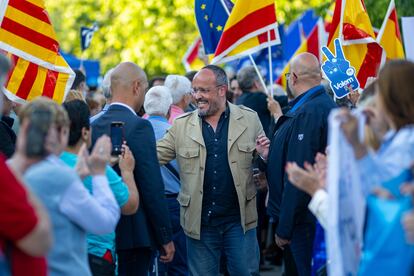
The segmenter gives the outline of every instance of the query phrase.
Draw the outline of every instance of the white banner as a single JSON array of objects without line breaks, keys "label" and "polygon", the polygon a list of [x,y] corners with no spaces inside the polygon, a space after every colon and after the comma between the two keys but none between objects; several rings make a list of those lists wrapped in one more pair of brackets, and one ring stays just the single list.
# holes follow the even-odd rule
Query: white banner
[{"label": "white banner", "polygon": [[329,119],[329,147],[327,185],[329,197],[328,228],[326,232],[327,237],[328,269],[328,275],[342,276],[357,275],[359,263],[360,263],[365,209],[365,200],[361,188],[361,183],[356,162],[352,148],[347,141],[340,127],[340,122],[337,117],[338,111],[335,110],[331,112]]},{"label": "white banner", "polygon": [[402,29],[404,44],[406,59],[414,62],[414,17],[403,17],[401,18],[402,24]]}]

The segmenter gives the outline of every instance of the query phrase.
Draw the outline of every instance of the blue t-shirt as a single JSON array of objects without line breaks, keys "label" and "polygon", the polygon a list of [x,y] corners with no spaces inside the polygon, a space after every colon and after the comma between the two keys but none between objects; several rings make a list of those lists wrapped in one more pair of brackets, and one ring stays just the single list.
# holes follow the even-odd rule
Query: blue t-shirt
[{"label": "blue t-shirt", "polygon": [[[115,232],[109,234],[103,235],[97,235],[89,234],[87,235],[88,249],[88,253],[101,257],[104,255],[107,250],[111,250],[113,256],[115,256]],[[120,207],[124,206],[128,200],[129,196],[129,192],[128,188],[119,175],[109,166],[107,166],[106,175],[108,179],[109,185]],[[71,167],[74,168],[77,162],[77,155],[67,152],[63,152],[60,157],[61,160]],[[84,179],[83,182],[86,188],[92,193],[92,178],[89,176]]]}]

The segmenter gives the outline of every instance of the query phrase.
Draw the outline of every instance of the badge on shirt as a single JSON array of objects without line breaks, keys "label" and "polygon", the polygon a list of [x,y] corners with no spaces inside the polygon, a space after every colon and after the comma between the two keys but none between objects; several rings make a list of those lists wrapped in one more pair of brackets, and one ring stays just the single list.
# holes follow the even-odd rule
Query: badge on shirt
[{"label": "badge on shirt", "polygon": [[304,136],[304,134],[298,134],[298,140],[301,141],[303,140]]}]

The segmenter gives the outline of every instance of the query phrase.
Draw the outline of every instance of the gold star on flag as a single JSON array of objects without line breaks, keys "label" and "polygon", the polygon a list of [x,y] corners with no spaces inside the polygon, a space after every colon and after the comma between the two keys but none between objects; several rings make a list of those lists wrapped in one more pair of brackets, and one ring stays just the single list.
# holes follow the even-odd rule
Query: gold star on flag
[{"label": "gold star on flag", "polygon": [[210,28],[213,28],[214,26],[212,22],[210,22]]},{"label": "gold star on flag", "polygon": [[204,18],[207,22],[208,20],[208,15],[205,15]]},{"label": "gold star on flag", "polygon": [[205,10],[206,8],[206,4],[202,4],[201,7],[202,10]]},{"label": "gold star on flag", "polygon": [[222,31],[223,27],[220,25],[219,25],[216,27],[217,31]]}]

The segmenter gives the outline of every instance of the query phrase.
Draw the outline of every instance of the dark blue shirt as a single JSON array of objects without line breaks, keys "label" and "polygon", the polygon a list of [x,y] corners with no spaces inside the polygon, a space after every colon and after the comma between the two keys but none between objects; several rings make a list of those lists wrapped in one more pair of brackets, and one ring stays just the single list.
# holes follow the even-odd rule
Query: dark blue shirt
[{"label": "dark blue shirt", "polygon": [[228,160],[228,151],[227,144],[230,112],[228,106],[226,111],[222,113],[217,126],[216,131],[204,120],[202,120],[202,132],[207,154],[204,179],[202,213],[201,221],[202,225],[216,226],[228,223],[240,221],[240,215],[238,199]]}]

